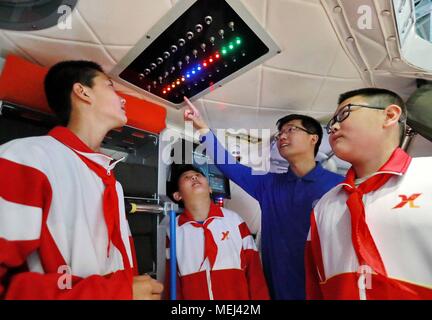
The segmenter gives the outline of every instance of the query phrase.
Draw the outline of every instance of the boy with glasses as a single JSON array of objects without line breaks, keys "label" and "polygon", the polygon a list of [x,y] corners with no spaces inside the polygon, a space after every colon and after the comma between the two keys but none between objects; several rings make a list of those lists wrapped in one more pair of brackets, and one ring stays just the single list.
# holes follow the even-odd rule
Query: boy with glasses
[{"label": "boy with glasses", "polygon": [[311,216],[311,228],[308,238],[306,253],[307,283],[307,296],[311,299],[432,299],[432,253],[431,238],[432,215],[430,210],[432,183],[429,174],[432,163],[432,158],[412,158],[400,148],[405,128],[406,108],[402,99],[395,93],[385,89],[365,88],[341,94],[335,115],[326,127],[330,134],[330,144],[338,157],[352,164],[343,183],[330,190],[316,205]]},{"label": "boy with glasses", "polygon": [[[281,156],[289,162],[289,169],[287,173],[279,174],[275,173],[259,174],[253,174],[251,168],[235,162],[230,155],[221,145],[200,115],[198,110],[185,98],[189,106],[185,111],[185,120],[193,120],[194,127],[200,131],[202,143],[206,143],[206,151],[215,161],[218,168],[228,177],[259,202],[261,210],[262,230],[261,247],[264,270],[272,299],[280,300],[297,299],[305,299],[305,285],[304,248],[310,224],[310,211],[319,198],[338,183],[342,181],[343,177],[324,169],[315,159],[322,139],[323,132],[319,122],[312,118],[304,115],[292,114],[278,120],[277,146]],[[217,153],[224,154],[223,159],[230,159],[224,163],[217,163]]]}]

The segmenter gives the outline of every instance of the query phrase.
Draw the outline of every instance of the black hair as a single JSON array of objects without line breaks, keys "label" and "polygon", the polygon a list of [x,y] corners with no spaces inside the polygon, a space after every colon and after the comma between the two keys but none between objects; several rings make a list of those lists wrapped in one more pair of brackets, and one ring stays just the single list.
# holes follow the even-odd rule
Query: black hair
[{"label": "black hair", "polygon": [[171,166],[170,174],[170,178],[167,184],[167,194],[170,198],[172,200],[176,203],[183,207],[183,201],[176,201],[173,196],[175,192],[179,191],[179,181],[183,173],[187,172],[188,171],[194,171],[201,174],[205,177],[205,175],[201,169],[191,164],[177,164],[173,163]]},{"label": "black hair", "polygon": [[298,114],[291,114],[286,116],[279,119],[276,124],[278,131],[282,130],[283,125],[293,120],[300,120],[302,125],[310,134],[314,134],[318,135],[318,140],[315,146],[314,151],[314,156],[316,156],[318,152],[322,140],[323,134],[323,130],[321,124],[315,119],[309,116]]},{"label": "black hair", "polygon": [[45,78],[44,84],[46,97],[50,108],[54,111],[62,125],[67,125],[69,121],[72,106],[71,101],[71,92],[75,83],[80,83],[85,86],[93,87],[93,81],[99,72],[103,73],[102,67],[97,63],[89,61],[76,60],[78,61],[64,61],[56,64],[50,68]]},{"label": "black hair", "polygon": [[370,104],[376,107],[382,107],[383,111],[388,105],[394,104],[400,107],[402,112],[399,122],[400,122],[400,143],[402,142],[406,129],[407,110],[406,105],[403,100],[399,95],[392,91],[386,89],[380,88],[362,88],[342,93],[339,97],[338,101],[338,105],[339,105],[346,100],[356,96],[359,96],[367,99]]}]

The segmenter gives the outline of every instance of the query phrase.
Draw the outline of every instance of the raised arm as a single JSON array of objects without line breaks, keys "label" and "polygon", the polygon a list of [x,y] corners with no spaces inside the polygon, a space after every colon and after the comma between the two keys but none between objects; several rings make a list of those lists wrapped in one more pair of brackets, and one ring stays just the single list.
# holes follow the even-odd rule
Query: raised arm
[{"label": "raised arm", "polygon": [[212,158],[215,164],[223,174],[237,184],[244,190],[253,197],[258,200],[259,194],[260,194],[259,189],[264,179],[265,174],[254,172],[251,168],[237,162],[235,158],[225,149],[212,131],[210,130],[208,125],[201,116],[199,110],[185,97],[187,105],[184,112],[184,117],[185,121],[192,121],[195,129],[199,130],[201,137],[201,142],[205,147],[207,155]]}]

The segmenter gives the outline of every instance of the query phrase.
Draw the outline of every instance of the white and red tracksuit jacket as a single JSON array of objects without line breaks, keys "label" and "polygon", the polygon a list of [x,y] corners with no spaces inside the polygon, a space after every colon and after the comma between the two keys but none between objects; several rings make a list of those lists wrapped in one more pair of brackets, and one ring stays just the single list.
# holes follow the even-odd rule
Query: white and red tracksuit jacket
[{"label": "white and red tracksuit jacket", "polygon": [[[205,240],[204,229],[193,225],[195,221],[187,210],[177,217],[176,242],[177,258],[177,299],[192,300],[269,300],[269,293],[262,269],[260,258],[253,238],[246,224],[238,214],[225,208],[221,208],[212,204],[207,218],[203,224],[212,219],[208,226],[217,248],[215,254],[215,260],[212,268],[209,258],[205,256]],[[165,294],[169,298],[169,230],[168,228],[167,247],[166,253],[167,259]]]},{"label": "white and red tracksuit jacket", "polygon": [[[0,146],[0,298],[15,299],[132,299],[131,275],[132,269],[125,270],[120,252],[111,242],[109,254],[107,254],[108,242],[107,227],[105,223],[102,204],[104,186],[101,180],[69,147],[50,136],[43,136],[15,140]],[[117,182],[115,188],[117,193],[120,216],[120,232],[131,266],[135,265],[134,248],[125,214],[122,186]],[[74,150],[109,170],[113,170],[112,158],[89,150]],[[67,282],[70,271],[72,283]]]},{"label": "white and red tracksuit jacket", "polygon": [[335,187],[322,197],[311,214],[311,226],[306,248],[307,298],[315,299],[432,299],[432,158],[413,158],[407,169],[403,167],[403,160],[396,156],[387,163],[380,171],[394,175],[382,187],[375,191],[363,195],[366,222],[386,271],[386,275],[379,275],[366,265],[360,266],[352,241],[351,218],[346,202],[348,195],[343,189],[343,183]]}]

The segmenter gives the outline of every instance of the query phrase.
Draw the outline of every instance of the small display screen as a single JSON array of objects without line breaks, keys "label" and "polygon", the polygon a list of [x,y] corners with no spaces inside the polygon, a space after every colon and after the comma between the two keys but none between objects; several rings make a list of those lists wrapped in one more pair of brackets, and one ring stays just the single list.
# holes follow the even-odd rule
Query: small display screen
[{"label": "small display screen", "polygon": [[193,152],[193,165],[201,169],[208,179],[209,180],[209,184],[213,192],[213,197],[221,197],[231,199],[230,194],[229,181],[217,167],[213,164],[209,164],[208,157],[205,156],[199,153]]}]

